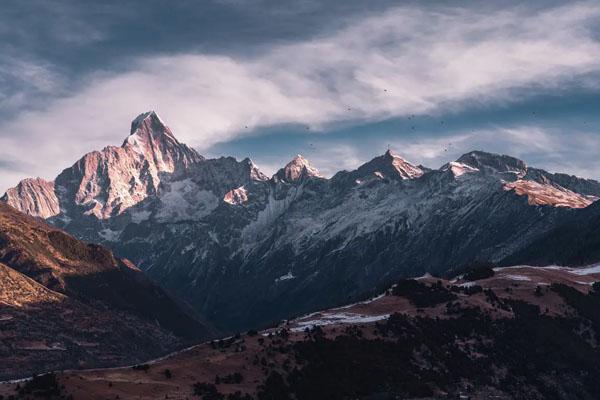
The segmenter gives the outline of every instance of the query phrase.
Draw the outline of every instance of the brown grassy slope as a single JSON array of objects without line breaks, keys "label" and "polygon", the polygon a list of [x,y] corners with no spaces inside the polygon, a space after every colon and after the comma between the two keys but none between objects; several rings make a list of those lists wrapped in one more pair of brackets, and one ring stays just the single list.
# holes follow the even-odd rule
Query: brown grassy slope
[{"label": "brown grassy slope", "polygon": [[[591,284],[600,278],[600,274],[580,274],[568,269],[541,269],[521,267],[500,270],[492,277],[469,283],[462,280],[442,280],[440,289],[449,299],[417,307],[413,295],[388,295],[372,300],[311,314],[262,332],[200,345],[161,360],[147,364],[147,368],[117,368],[91,371],[67,372],[56,376],[65,394],[78,399],[134,398],[143,399],[244,399],[247,393],[255,399],[287,399],[291,391],[297,399],[345,399],[438,398],[457,398],[463,394],[473,399],[546,398],[594,398],[597,388],[586,376],[599,371],[596,325],[578,302],[590,298]],[[212,384],[221,395],[193,397],[195,383]],[[427,276],[412,286],[436,287],[438,280]],[[322,328],[307,334],[302,328],[313,323],[323,324]],[[4,394],[14,393],[15,384],[0,387]],[[392,315],[374,322],[359,322],[368,318]],[[241,382],[227,379],[237,373],[243,376]],[[550,382],[552,376],[560,372],[561,378]],[[284,378],[278,384],[277,373]]]},{"label": "brown grassy slope", "polygon": [[0,205],[0,347],[4,362],[0,368],[0,377],[22,376],[30,373],[62,368],[108,366],[142,361],[181,347],[190,342],[210,337],[215,333],[209,326],[188,314],[162,290],[153,284],[131,262],[115,258],[109,250],[101,246],[84,243],[34,218],[25,215],[4,204]]}]

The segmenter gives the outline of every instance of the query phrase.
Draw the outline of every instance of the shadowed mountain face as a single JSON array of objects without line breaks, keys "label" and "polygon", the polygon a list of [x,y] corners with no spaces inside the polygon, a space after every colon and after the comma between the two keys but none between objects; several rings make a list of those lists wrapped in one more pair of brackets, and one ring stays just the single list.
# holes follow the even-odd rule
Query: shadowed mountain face
[{"label": "shadowed mountain face", "polygon": [[565,218],[548,232],[520,251],[508,257],[501,262],[505,265],[509,265],[517,263],[529,263],[535,265],[575,265],[579,266],[594,263],[600,261],[600,203],[595,203],[571,216],[569,218]]},{"label": "shadowed mountain face", "polygon": [[0,368],[0,379],[55,369],[103,366],[137,362],[176,349],[191,341],[209,337],[214,331],[185,311],[162,290],[153,284],[129,261],[117,258],[105,247],[81,242],[70,235],[36,219],[23,214],[4,204],[0,204],[0,322],[3,338],[0,348],[4,362]]},{"label": "shadowed mountain face", "polygon": [[[133,261],[164,287],[176,293],[226,331],[241,329],[351,300],[400,277],[452,270],[475,260],[499,262],[524,249],[573,216],[579,215],[600,196],[600,182],[534,169],[514,157],[473,151],[436,170],[413,165],[391,150],[352,171],[341,171],[329,179],[323,178],[309,161],[299,155],[269,179],[248,159],[238,161],[230,157],[207,160],[179,142],[154,113],[144,113],[132,123],[132,132],[121,148],[86,155],[55,180],[54,191],[60,212],[47,220],[84,240],[103,243]],[[49,196],[46,189],[35,192],[30,184],[26,189],[6,192],[11,203],[26,212],[31,209],[30,198]],[[124,152],[117,163],[103,153],[114,151]]]}]

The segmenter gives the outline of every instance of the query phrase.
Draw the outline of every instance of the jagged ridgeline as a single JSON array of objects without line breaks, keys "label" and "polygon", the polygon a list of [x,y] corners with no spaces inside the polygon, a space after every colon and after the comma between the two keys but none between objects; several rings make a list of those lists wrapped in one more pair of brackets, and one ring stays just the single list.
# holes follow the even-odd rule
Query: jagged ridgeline
[{"label": "jagged ridgeline", "polygon": [[583,212],[600,196],[599,182],[543,171],[509,156],[472,151],[438,169],[415,166],[391,150],[352,171],[341,171],[327,179],[303,157],[299,155],[270,178],[262,174],[249,158],[239,161],[230,157],[206,159],[181,142],[153,111],[135,118],[130,134],[119,148],[113,146],[87,154],[49,183],[40,179],[25,180],[5,194],[4,201],[22,211],[40,217],[84,240],[104,243],[120,256],[129,258],[157,282],[178,295],[220,327],[229,330],[244,329],[316,309],[341,304],[378,290],[400,277],[420,275],[425,272],[442,273],[476,262],[528,261],[528,246]]}]

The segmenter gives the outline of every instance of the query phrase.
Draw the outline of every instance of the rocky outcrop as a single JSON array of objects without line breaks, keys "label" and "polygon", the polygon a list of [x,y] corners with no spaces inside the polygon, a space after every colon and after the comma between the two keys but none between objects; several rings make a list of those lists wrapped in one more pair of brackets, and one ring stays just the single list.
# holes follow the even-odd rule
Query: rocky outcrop
[{"label": "rocky outcrop", "polygon": [[121,147],[110,146],[100,151],[88,153],[71,167],[63,171],[55,180],[56,190],[60,199],[61,211],[67,215],[80,213],[92,215],[99,219],[104,219],[120,214],[125,210],[157,192],[161,179],[161,173],[177,174],[203,159],[196,151],[177,141],[168,127],[167,128],[153,111],[139,115],[132,123],[131,132]]},{"label": "rocky outcrop", "polygon": [[232,190],[225,194],[223,201],[232,205],[241,205],[248,201],[247,190],[242,186]]},{"label": "rocky outcrop", "polygon": [[350,185],[363,183],[375,179],[402,180],[409,180],[421,177],[425,171],[421,168],[412,164],[390,150],[389,149],[386,153],[371,160],[350,173],[344,171],[337,174],[333,179],[335,181],[347,181]]},{"label": "rocky outcrop", "polygon": [[59,202],[54,189],[54,182],[50,182],[40,178],[29,178],[22,181],[16,186],[7,190],[3,197],[0,200],[8,204],[16,209],[29,215],[46,219],[56,215],[60,212]]},{"label": "rocky outcrop", "polygon": [[290,183],[297,182],[305,177],[322,177],[318,170],[311,165],[309,161],[300,155],[297,155],[284,167],[277,171],[273,178],[274,180]]},{"label": "rocky outcrop", "polygon": [[130,134],[125,140],[121,147],[109,146],[99,151],[91,152],[85,155],[72,166],[64,170],[52,183],[41,180],[25,180],[7,191],[4,201],[23,212],[45,218],[61,215],[63,220],[76,218],[81,214],[103,219],[116,215],[156,193],[161,181],[161,174],[178,174],[204,159],[196,151],[177,141],[170,130],[160,119],[154,111],[140,114],[132,123]]}]

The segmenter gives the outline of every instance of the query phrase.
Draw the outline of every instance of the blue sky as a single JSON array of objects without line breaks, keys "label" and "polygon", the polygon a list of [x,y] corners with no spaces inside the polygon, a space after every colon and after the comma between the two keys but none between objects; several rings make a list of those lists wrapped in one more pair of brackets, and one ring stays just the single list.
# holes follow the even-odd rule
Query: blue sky
[{"label": "blue sky", "polygon": [[207,156],[231,155],[251,158],[268,174],[300,152],[328,176],[340,169],[351,169],[385,151],[388,146],[411,161],[435,168],[473,149],[510,154],[524,159],[529,165],[600,179],[600,2],[529,2],[525,5],[508,1],[486,2],[458,2],[324,1],[137,1],[119,2],[6,0],[0,7],[0,191],[28,176],[51,178],[86,152],[121,142],[128,133],[130,121],[138,114],[154,108],[179,138]]}]

